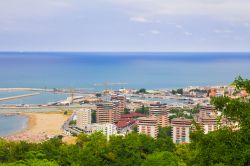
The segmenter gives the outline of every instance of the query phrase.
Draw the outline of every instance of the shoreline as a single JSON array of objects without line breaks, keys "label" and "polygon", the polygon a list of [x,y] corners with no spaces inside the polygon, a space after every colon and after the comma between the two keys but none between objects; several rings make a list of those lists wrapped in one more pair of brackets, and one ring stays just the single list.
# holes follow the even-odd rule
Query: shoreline
[{"label": "shoreline", "polygon": [[33,115],[29,115],[26,113],[13,113],[13,115],[18,115],[23,116],[27,118],[27,121],[25,123],[25,127],[21,129],[21,130],[14,133],[10,134],[4,137],[14,136],[13,135],[21,134],[33,128],[36,124],[36,117]]},{"label": "shoreline", "polygon": [[26,130],[27,130],[32,127],[33,123],[32,125],[32,121],[33,117],[26,115],[22,113],[15,112],[13,113],[0,113],[1,116],[8,116],[6,117],[11,116],[21,116],[27,118],[23,127],[18,129],[18,131],[13,132],[9,134],[2,136],[1,137],[3,138],[18,134],[19,134],[25,131]]},{"label": "shoreline", "polygon": [[16,113],[7,113],[10,115],[19,115],[27,117],[28,119],[26,122],[26,126],[23,130],[22,128],[21,130],[3,137],[4,139],[12,141],[18,141],[37,142],[41,142],[53,137],[57,135],[63,134],[63,131],[61,127],[65,121],[66,121],[69,116],[70,115],[64,115],[63,112],[57,111],[55,112],[50,112],[46,113],[42,112]]}]

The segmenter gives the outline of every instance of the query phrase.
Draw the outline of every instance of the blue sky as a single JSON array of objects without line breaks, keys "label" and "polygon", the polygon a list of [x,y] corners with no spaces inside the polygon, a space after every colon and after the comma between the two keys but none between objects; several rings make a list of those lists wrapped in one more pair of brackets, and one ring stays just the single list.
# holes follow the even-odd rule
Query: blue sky
[{"label": "blue sky", "polygon": [[0,51],[250,51],[250,0],[0,0]]}]

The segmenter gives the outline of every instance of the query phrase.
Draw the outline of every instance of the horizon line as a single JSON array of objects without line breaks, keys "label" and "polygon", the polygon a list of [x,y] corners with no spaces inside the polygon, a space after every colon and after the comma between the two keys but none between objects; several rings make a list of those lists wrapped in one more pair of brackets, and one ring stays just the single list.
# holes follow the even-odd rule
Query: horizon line
[{"label": "horizon line", "polygon": [[0,49],[0,53],[250,53],[250,51],[58,51],[60,50],[54,51],[1,51]]}]

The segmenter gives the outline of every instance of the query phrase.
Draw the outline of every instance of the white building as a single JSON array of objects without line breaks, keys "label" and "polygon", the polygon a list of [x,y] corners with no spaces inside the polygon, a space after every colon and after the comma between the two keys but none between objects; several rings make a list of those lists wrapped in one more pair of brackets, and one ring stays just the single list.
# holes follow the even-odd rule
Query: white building
[{"label": "white building", "polygon": [[117,134],[117,129],[116,125],[109,123],[96,123],[91,125],[91,129],[92,133],[100,131],[105,135],[107,136],[107,138],[108,140],[110,136],[116,134]]},{"label": "white building", "polygon": [[89,124],[91,124],[91,109],[83,108],[84,109],[79,109],[77,112],[76,110],[77,120],[76,126],[79,128],[85,128],[83,127]]}]

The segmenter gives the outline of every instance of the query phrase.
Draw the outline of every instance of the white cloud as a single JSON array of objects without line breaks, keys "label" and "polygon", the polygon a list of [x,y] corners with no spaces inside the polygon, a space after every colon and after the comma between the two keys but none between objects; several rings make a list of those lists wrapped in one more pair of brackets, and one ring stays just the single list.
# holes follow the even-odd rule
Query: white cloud
[{"label": "white cloud", "polygon": [[143,23],[151,23],[152,21],[145,18],[145,17],[138,16],[136,17],[132,17],[131,16],[130,21],[134,22]]},{"label": "white cloud", "polygon": [[138,35],[142,37],[146,36],[145,35],[145,33],[139,33]]},{"label": "white cloud", "polygon": [[224,29],[220,30],[222,29],[217,29],[213,31],[216,33],[232,33],[233,31],[232,30]]},{"label": "white cloud", "polygon": [[55,15],[59,13],[64,13],[68,11],[73,9],[73,4],[70,2],[66,0],[16,0],[10,0],[6,1],[2,0],[1,2],[0,9],[0,19],[7,18],[22,18],[39,17],[50,16]]},{"label": "white cloud", "polygon": [[233,21],[243,21],[250,20],[250,0],[187,0],[130,0],[109,0],[114,3],[119,5],[126,9],[130,15],[131,13],[136,14],[143,16],[151,17],[162,16],[187,16],[191,15],[196,16],[205,16],[212,17],[215,19],[221,19]]},{"label": "white cloud", "polygon": [[249,28],[250,27],[250,23],[247,22],[247,23],[242,24],[247,28]]},{"label": "white cloud", "polygon": [[160,34],[160,31],[158,30],[152,30],[150,31],[153,35],[157,35]]},{"label": "white cloud", "polygon": [[176,24],[175,27],[179,29],[183,29],[183,26],[181,25]]},{"label": "white cloud", "polygon": [[187,36],[189,36],[194,35],[190,32],[185,32],[183,33]]},{"label": "white cloud", "polygon": [[234,40],[239,41],[243,41],[244,39],[245,38],[238,36],[233,37]]}]

